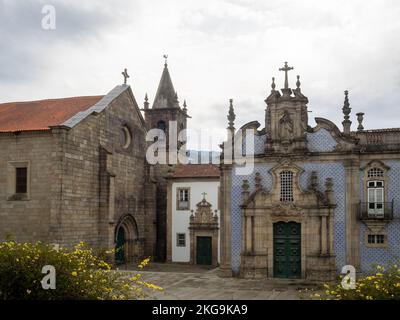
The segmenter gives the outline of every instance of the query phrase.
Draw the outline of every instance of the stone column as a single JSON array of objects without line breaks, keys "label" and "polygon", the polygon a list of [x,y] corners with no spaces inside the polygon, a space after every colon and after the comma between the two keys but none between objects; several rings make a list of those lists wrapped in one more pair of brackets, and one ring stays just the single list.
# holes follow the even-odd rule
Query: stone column
[{"label": "stone column", "polygon": [[221,265],[219,271],[219,276],[224,277],[232,277],[231,258],[231,193],[232,183],[231,179],[232,167],[229,165],[223,165],[222,163],[221,168],[220,188],[221,196],[221,201],[220,234],[220,245],[221,255],[220,253]]},{"label": "stone column", "polygon": [[321,255],[327,255],[328,251],[327,244],[328,240],[327,235],[327,218],[324,214],[322,217],[321,215]]},{"label": "stone column", "polygon": [[166,222],[167,226],[166,235],[166,241],[167,245],[166,252],[167,256],[166,257],[167,262],[172,262],[172,213],[173,215],[172,208],[172,202],[176,199],[172,199],[172,181],[168,179],[167,184],[167,213]]},{"label": "stone column", "polygon": [[358,251],[359,243],[359,230],[357,218],[357,209],[356,205],[359,201],[359,161],[356,159],[349,159],[344,162],[345,169],[346,183],[346,191],[345,206],[346,214],[345,218],[346,228],[346,264],[352,265],[357,268],[359,265],[359,255]]},{"label": "stone column", "polygon": [[252,253],[253,251],[252,233],[253,227],[253,221],[252,216],[247,216],[245,217],[246,225],[245,235],[246,241],[246,253]]}]

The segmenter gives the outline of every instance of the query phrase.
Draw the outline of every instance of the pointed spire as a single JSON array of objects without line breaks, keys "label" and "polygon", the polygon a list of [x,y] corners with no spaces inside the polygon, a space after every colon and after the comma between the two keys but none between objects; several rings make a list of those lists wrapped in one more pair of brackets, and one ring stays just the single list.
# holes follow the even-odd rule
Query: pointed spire
[{"label": "pointed spire", "polygon": [[175,103],[177,99],[176,98],[176,92],[172,83],[171,77],[168,68],[167,60],[168,56],[164,55],[165,60],[163,72],[160,80],[156,95],[154,99],[153,106],[154,109],[163,108],[171,108],[176,107]]},{"label": "pointed spire", "polygon": [[146,92],[144,102],[144,109],[148,109],[149,107],[148,96]]},{"label": "pointed spire", "polygon": [[342,122],[343,126],[343,130],[344,134],[350,134],[351,124],[352,122],[349,120],[351,111],[350,105],[348,97],[348,90],[347,90],[344,92],[345,96],[344,104],[342,110],[342,111],[344,115],[344,121]]},{"label": "pointed spire", "polygon": [[228,116],[227,117],[229,126],[228,127],[229,130],[233,131],[235,130],[234,125],[234,121],[236,117],[235,112],[234,114],[233,99],[230,99],[229,102],[230,103]]},{"label": "pointed spire", "polygon": [[186,100],[184,100],[183,105],[183,110],[186,114],[187,112],[187,107]]}]

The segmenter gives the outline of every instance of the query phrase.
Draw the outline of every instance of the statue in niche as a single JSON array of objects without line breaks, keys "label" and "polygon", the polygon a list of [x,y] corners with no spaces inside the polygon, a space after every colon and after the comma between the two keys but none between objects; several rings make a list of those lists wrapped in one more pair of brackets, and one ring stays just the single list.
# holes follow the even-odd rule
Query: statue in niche
[{"label": "statue in niche", "polygon": [[290,117],[290,115],[288,111],[285,111],[279,122],[279,134],[281,139],[284,140],[290,140],[293,136],[293,123]]}]

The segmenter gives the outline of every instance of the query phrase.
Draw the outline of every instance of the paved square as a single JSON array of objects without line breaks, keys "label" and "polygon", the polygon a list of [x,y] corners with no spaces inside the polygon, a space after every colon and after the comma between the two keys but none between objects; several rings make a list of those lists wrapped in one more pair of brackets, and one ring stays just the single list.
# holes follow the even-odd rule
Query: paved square
[{"label": "paved square", "polygon": [[161,286],[164,290],[160,292],[149,291],[149,299],[178,300],[203,300],[207,299],[216,300],[245,300],[249,299],[262,300],[297,300],[301,298],[307,298],[308,294],[301,294],[300,290],[315,288],[317,285],[300,280],[262,279],[220,278],[217,274],[217,269],[210,270],[196,266],[192,266],[171,264],[152,264],[148,270],[144,271],[137,271],[143,275],[143,280]]}]

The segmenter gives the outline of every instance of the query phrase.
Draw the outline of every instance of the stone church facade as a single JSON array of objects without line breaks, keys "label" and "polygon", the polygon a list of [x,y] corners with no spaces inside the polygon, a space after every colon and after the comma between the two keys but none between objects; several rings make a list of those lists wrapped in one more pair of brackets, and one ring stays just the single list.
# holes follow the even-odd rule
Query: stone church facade
[{"label": "stone church facade", "polygon": [[[10,238],[20,241],[43,241],[62,246],[70,246],[82,241],[95,248],[120,248],[115,255],[116,262],[134,262],[140,257],[149,256],[164,261],[166,253],[166,183],[164,178],[170,167],[165,164],[153,166],[148,164],[145,151],[148,145],[145,134],[152,128],[162,128],[167,134],[169,121],[176,120],[180,129],[186,128],[187,108],[181,108],[165,62],[163,72],[153,106],[149,109],[149,103],[146,95],[143,118],[130,86],[125,84],[117,86],[105,96],[80,97],[0,104],[0,240]],[[126,70],[123,76],[128,77]]]},{"label": "stone church facade", "polygon": [[19,103],[4,104],[0,106],[0,147],[1,151],[0,162],[0,235],[3,241],[7,236],[19,241],[44,241],[63,246],[70,246],[83,240],[93,247],[104,248],[114,248],[118,238],[123,242],[124,251],[120,256],[127,262],[145,254],[153,254],[156,240],[155,231],[155,205],[154,201],[155,185],[150,178],[150,170],[142,151],[145,147],[146,126],[130,87],[126,85],[116,87],[105,96],[58,99]]},{"label": "stone church facade", "polygon": [[[269,277],[284,278],[300,278],[312,280],[331,280],[347,265],[353,265],[357,272],[365,272],[372,268],[373,263],[387,264],[396,260],[400,255],[400,129],[363,130],[363,113],[357,113],[358,129],[352,132],[350,117],[351,110],[347,91],[345,92],[343,130],[339,129],[333,122],[323,118],[315,118],[316,126],[312,127],[308,125],[307,98],[301,91],[298,75],[295,89],[289,88],[287,72],[292,69],[285,64],[285,84],[281,91],[277,90],[273,79],[271,92],[266,99],[265,119],[264,128],[255,120],[240,128],[253,130],[255,139],[254,150],[250,151],[254,158],[254,169],[251,174],[239,175],[237,171],[239,164],[221,164],[221,276],[239,276],[247,278]],[[237,140],[239,134],[234,127],[235,114],[232,102],[228,117],[229,123],[228,131]],[[229,140],[221,146],[227,150]],[[243,143],[243,153],[249,152]]]}]

